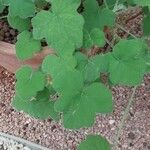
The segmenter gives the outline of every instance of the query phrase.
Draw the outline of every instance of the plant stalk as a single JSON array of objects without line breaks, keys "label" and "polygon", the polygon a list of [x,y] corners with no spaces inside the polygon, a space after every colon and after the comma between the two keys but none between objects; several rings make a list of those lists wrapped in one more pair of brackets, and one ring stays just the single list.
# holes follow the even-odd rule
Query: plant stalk
[{"label": "plant stalk", "polygon": [[107,9],[109,9],[108,5],[106,0],[104,0],[104,3]]},{"label": "plant stalk", "polygon": [[0,17],[0,19],[3,19],[9,17],[7,15],[5,16]]},{"label": "plant stalk", "polygon": [[134,97],[137,87],[136,85],[133,89],[133,91],[128,103],[127,107],[126,108],[123,116],[119,125],[118,130],[116,130],[116,132],[115,136],[113,149],[116,150],[117,148],[118,143],[120,135],[121,135],[121,132],[124,126],[126,120],[128,116],[130,108],[134,100]]}]

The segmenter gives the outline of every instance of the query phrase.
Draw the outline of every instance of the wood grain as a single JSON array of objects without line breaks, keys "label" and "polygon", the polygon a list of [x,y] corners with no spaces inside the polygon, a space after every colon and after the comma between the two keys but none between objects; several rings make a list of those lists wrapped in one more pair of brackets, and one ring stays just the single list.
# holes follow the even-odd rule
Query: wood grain
[{"label": "wood grain", "polygon": [[29,65],[33,67],[34,68],[35,68],[39,67],[43,60],[45,56],[50,54],[54,54],[53,50],[47,47],[44,47],[42,51],[41,52],[36,54],[33,58],[26,61],[21,61],[17,59],[15,51],[15,45],[10,44],[5,42],[0,41],[0,65],[7,69],[9,71],[13,73],[15,73],[15,72],[20,66],[25,65]]}]

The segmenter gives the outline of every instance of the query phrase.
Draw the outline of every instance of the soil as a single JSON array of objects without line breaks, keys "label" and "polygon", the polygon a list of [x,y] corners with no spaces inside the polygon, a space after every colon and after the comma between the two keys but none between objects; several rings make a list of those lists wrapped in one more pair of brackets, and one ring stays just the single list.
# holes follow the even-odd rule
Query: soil
[{"label": "soil", "polygon": [[17,34],[18,34],[16,30],[12,29],[8,24],[6,20],[7,19],[1,19],[0,22],[0,41],[3,41],[8,43],[15,44],[16,42],[16,38]]},{"label": "soil", "polygon": [[[6,18],[2,19],[0,19],[0,41],[3,41],[8,43],[15,44],[17,39],[17,35],[18,33],[16,30],[11,28],[8,23]],[[9,13],[8,12],[7,8],[6,8],[3,13],[0,14],[0,16],[5,16]]]},{"label": "soil", "polygon": [[[33,142],[40,144],[47,147],[51,150],[76,150],[79,143],[89,134],[101,134],[108,139],[111,144],[115,143],[114,142],[115,133],[117,129],[132,92],[132,88],[127,87],[123,87],[117,86],[112,88],[114,100],[114,112],[109,115],[97,115],[94,126],[90,128],[86,128],[75,131],[68,130],[64,129],[61,122],[57,123],[50,119],[43,121],[37,120],[32,118],[24,113],[15,111],[11,106],[11,100],[15,93],[14,89],[15,83],[15,79],[14,75],[2,68],[0,68],[0,131],[21,137]],[[128,118],[122,131],[118,146],[116,150],[150,150],[150,87],[150,75],[146,75],[142,84],[138,88],[134,97],[134,103],[130,109],[130,113]],[[119,19],[123,17],[118,17],[118,23],[125,27],[138,37],[142,36],[141,22],[143,15],[141,14],[136,17],[134,17],[135,13],[139,13],[140,9],[136,10],[136,11],[132,9],[126,12],[122,12],[122,16],[124,16],[124,19]],[[128,36],[123,31],[119,30],[120,34],[123,34],[123,36]],[[135,18],[127,22],[123,22],[128,18],[132,18],[130,17]]]}]

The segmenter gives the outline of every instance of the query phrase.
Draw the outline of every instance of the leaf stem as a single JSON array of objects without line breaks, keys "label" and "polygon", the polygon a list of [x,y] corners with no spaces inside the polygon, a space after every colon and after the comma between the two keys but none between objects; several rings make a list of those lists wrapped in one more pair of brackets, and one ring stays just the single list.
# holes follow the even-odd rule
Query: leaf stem
[{"label": "leaf stem", "polygon": [[123,27],[121,25],[117,24],[115,25],[122,30],[130,35],[134,38],[137,39],[137,37],[135,35],[131,33]]},{"label": "leaf stem", "polygon": [[109,9],[108,5],[106,0],[104,0],[104,3],[107,9]]},{"label": "leaf stem", "polygon": [[114,147],[113,145],[114,149],[115,150],[116,150],[118,144],[119,138],[121,134],[122,129],[124,125],[126,119],[127,119],[129,112],[131,106],[134,100],[134,97],[137,87],[136,85],[133,89],[132,94],[129,100],[128,104],[126,108],[123,116],[119,125],[118,130],[116,130],[116,132],[115,136],[116,136],[114,140]]},{"label": "leaf stem", "polygon": [[0,19],[3,19],[9,17],[7,15],[5,16],[0,17]]},{"label": "leaf stem", "polygon": [[114,6],[115,9],[118,5],[119,1],[119,0],[116,0],[116,2]]}]

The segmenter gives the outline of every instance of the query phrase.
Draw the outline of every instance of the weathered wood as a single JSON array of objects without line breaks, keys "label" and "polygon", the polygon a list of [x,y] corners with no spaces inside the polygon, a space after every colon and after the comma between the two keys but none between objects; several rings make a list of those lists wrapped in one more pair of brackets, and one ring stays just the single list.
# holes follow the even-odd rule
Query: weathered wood
[{"label": "weathered wood", "polygon": [[10,44],[5,42],[0,41],[0,65],[7,69],[9,71],[13,73],[22,65],[29,65],[33,67],[33,68],[37,68],[42,62],[45,56],[49,54],[53,54],[54,53],[50,48],[46,47],[44,47],[42,51],[39,53],[35,54],[35,56],[33,56],[33,58],[26,61],[21,61],[17,59],[15,51],[15,45]]}]

